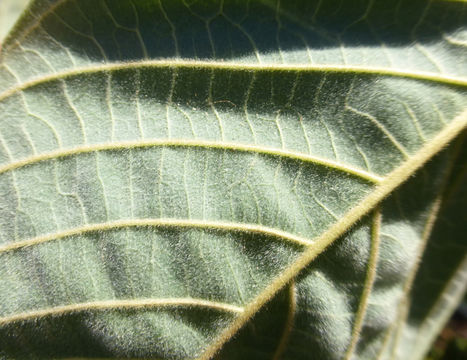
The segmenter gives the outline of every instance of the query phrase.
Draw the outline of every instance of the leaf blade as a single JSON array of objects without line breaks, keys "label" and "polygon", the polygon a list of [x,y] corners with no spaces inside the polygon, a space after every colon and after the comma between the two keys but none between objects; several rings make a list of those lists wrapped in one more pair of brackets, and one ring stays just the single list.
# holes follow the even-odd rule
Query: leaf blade
[{"label": "leaf blade", "polygon": [[[1,298],[2,314],[100,301],[127,301],[140,298],[187,299],[245,305],[252,316],[284,285],[378,204],[465,128],[465,72],[463,58],[461,4],[448,4],[405,2],[392,7],[380,2],[364,1],[354,7],[299,1],[282,2],[258,1],[246,4],[165,2],[35,1],[10,37],[2,54],[0,112],[5,115],[0,133],[0,192],[6,195],[0,204],[0,236],[5,262],[2,286],[13,299]],[[160,337],[160,342],[128,333],[126,326],[143,329],[113,314],[94,315],[88,311],[50,318],[50,332],[76,318],[78,328],[88,321],[99,329],[100,343],[83,334],[99,357],[114,352],[127,356],[192,358],[207,350],[203,357],[211,357],[227,338],[225,327],[234,333],[249,317],[233,319],[214,314],[207,323],[191,319],[189,312],[166,310],[133,315]],[[109,333],[133,339],[123,344],[110,343]],[[316,248],[301,254],[300,245],[311,246],[308,239],[319,239]],[[33,266],[34,274],[22,278],[24,262]],[[69,265],[66,257],[82,258],[84,268],[78,271],[76,259]],[[292,317],[277,350],[286,345]],[[38,341],[55,342],[44,334]],[[35,296],[20,297],[20,289]],[[53,234],[62,234],[60,241],[52,241]],[[144,223],[156,229],[137,228]],[[282,243],[280,237],[299,244]],[[62,348],[57,355],[69,354]],[[150,270],[152,278],[142,276]]]}]

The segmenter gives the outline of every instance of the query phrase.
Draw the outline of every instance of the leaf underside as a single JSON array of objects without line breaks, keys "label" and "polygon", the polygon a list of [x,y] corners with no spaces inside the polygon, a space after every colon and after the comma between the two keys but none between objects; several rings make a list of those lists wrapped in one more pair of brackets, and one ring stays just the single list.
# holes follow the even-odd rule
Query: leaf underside
[{"label": "leaf underside", "polygon": [[462,134],[467,123],[467,4],[461,1],[369,0],[353,1],[258,0],[244,1],[116,0],[33,0],[5,41],[0,54],[0,359],[131,358],[160,359],[420,359],[461,298],[467,284],[466,230],[466,151]]}]

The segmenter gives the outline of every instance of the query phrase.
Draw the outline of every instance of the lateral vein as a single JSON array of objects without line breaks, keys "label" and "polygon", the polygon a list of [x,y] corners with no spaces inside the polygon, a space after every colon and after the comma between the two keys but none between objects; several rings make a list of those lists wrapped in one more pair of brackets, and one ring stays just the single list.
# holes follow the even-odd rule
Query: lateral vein
[{"label": "lateral vein", "polygon": [[296,312],[297,302],[297,298],[295,281],[292,281],[290,285],[289,284],[288,295],[289,305],[287,317],[284,329],[277,348],[273,356],[273,360],[281,360],[282,356],[285,351],[291,334],[294,326]]},{"label": "lateral vein", "polygon": [[[386,337],[391,337],[395,331],[395,339],[392,346],[393,346],[391,353],[395,352],[399,344],[401,333],[409,315],[410,295],[419,268],[422,262],[422,258],[442,206],[446,201],[447,183],[454,167],[454,163],[458,156],[463,144],[463,135],[461,137],[455,146],[453,153],[450,157],[440,186],[440,190],[429,211],[427,219],[425,223],[420,241],[416,253],[416,260],[405,281],[401,298],[397,310],[397,320],[394,325],[394,328],[389,328]],[[387,343],[385,340],[378,359],[380,359],[386,349]]]},{"label": "lateral vein", "polygon": [[169,298],[153,299],[148,298],[144,299],[112,300],[89,302],[58,306],[1,317],[0,318],[0,326],[4,326],[11,323],[55,315],[59,315],[83,311],[94,310],[127,309],[155,308],[162,307],[200,307],[235,313],[243,313],[243,308],[235,305],[201,299],[187,298]]},{"label": "lateral vein", "polygon": [[313,260],[338,238],[351,228],[361,217],[365,215],[393,191],[410,177],[417,170],[451,141],[467,126],[467,108],[454,119],[437,135],[427,143],[416,153],[389,174],[367,197],[321,235],[314,239],[314,244],[308,248],[305,252],[260,293],[256,298],[244,308],[244,312],[227,328],[221,333],[198,359],[203,360],[211,359],[228,340],[268,301],[284,286],[288,283]]},{"label": "lateral vein", "polygon": [[189,69],[202,69],[240,71],[286,71],[307,72],[364,74],[371,75],[390,76],[436,82],[460,86],[467,86],[467,78],[442,75],[436,73],[420,71],[409,71],[401,69],[392,69],[381,67],[369,67],[345,65],[320,65],[316,64],[308,65],[266,64],[241,64],[232,62],[214,61],[201,61],[182,59],[172,59],[170,60],[147,60],[131,62],[111,63],[96,64],[91,66],[70,69],[50,74],[35,78],[18,85],[14,86],[0,94],[0,102],[9,97],[19,92],[41,84],[80,75],[122,70],[148,68]]},{"label": "lateral vein", "polygon": [[61,149],[33,156],[4,165],[0,167],[0,174],[9,171],[43,161],[71,156],[79,154],[101,151],[156,147],[189,147],[247,152],[283,157],[316,164],[344,172],[364,179],[373,183],[381,183],[382,177],[376,174],[351,166],[330,160],[302,153],[292,151],[260,146],[234,143],[184,139],[162,139],[160,140],[119,142],[88,145],[67,149]]},{"label": "lateral vein", "polygon": [[355,318],[351,341],[345,356],[345,360],[350,360],[352,357],[359,340],[360,335],[367,309],[369,300],[376,275],[378,258],[379,253],[380,239],[381,218],[382,218],[381,210],[379,207],[374,211],[371,235],[371,248],[367,268],[367,272],[364,284],[364,286]]},{"label": "lateral vein", "polygon": [[93,232],[101,232],[133,227],[166,227],[189,228],[207,229],[223,231],[231,231],[261,234],[271,236],[304,246],[309,246],[313,244],[311,240],[277,229],[259,225],[253,224],[187,219],[176,219],[172,218],[160,219],[152,219],[133,219],[85,225],[55,233],[40,236],[30,239],[7,244],[0,247],[0,254],[18,249],[77,235]]}]

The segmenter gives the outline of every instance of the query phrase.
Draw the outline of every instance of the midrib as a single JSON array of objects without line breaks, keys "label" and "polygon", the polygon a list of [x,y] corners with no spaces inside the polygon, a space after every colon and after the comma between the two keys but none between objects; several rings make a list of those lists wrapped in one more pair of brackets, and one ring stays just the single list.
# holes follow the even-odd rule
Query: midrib
[{"label": "midrib", "polygon": [[411,176],[423,165],[446,146],[450,142],[467,127],[467,109],[460,114],[435,137],[416,153],[388,175],[371,193],[333,225],[314,240],[313,246],[308,247],[304,253],[278,276],[251,302],[245,306],[244,311],[212,344],[197,360],[210,360],[224,344],[247,322],[284,286],[294,278],[319,255],[354,225],[358,221]]}]

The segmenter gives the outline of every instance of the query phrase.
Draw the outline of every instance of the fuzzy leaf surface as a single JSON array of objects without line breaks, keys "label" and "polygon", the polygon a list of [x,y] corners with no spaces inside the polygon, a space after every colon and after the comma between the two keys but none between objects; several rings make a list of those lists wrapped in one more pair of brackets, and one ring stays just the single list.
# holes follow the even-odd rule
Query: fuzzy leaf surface
[{"label": "fuzzy leaf surface", "polygon": [[467,268],[465,232],[465,153],[462,136],[467,123],[467,5],[464,1],[364,0],[354,2],[289,0],[213,1],[149,0],[33,0],[4,42],[0,56],[0,359],[126,358],[166,359],[420,359],[464,292]]}]

